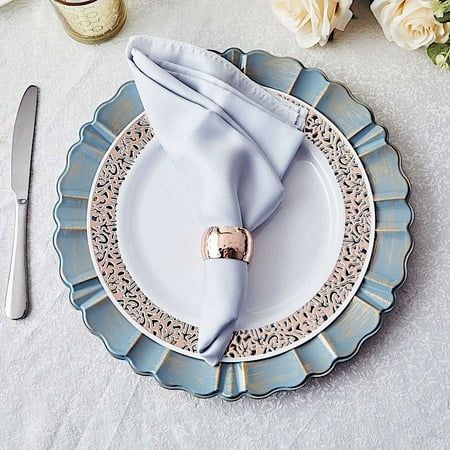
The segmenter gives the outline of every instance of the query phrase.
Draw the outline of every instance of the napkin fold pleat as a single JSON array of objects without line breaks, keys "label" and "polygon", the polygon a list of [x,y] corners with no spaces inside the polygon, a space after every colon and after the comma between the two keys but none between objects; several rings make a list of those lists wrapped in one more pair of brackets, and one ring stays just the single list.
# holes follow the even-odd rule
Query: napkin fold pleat
[{"label": "napkin fold pleat", "polygon": [[[206,227],[220,225],[243,226],[250,230],[255,229],[272,215],[283,197],[282,178],[300,146],[303,136],[302,130],[306,113],[304,109],[274,95],[252,81],[230,63],[212,52],[185,43],[139,35],[131,39],[127,47],[127,56],[141,100],[155,131],[155,138],[171,160],[182,180],[202,225]],[[212,259],[204,261],[203,290],[199,323],[198,353],[209,364],[215,365],[220,360],[232,337],[235,325],[246,298],[248,281],[248,266],[245,262],[229,259]]]}]

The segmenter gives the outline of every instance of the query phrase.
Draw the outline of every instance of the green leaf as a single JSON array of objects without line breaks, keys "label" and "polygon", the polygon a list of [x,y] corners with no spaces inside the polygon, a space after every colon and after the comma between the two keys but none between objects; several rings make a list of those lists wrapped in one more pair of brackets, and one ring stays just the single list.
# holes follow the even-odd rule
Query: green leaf
[{"label": "green leaf", "polygon": [[450,1],[448,0],[433,0],[432,7],[435,20],[441,23],[445,23],[450,22]]},{"label": "green leaf", "polygon": [[440,17],[434,16],[436,21],[440,22],[441,23],[445,23],[450,22],[450,11],[445,13]]},{"label": "green leaf", "polygon": [[436,65],[442,69],[448,69],[450,61],[450,44],[448,43],[440,44],[436,43],[432,43],[427,49],[427,53],[432,62]]}]

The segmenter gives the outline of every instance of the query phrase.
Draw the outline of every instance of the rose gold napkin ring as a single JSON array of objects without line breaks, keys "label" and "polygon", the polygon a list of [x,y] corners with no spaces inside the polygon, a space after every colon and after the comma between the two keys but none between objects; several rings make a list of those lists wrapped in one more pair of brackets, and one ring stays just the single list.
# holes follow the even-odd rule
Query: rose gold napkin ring
[{"label": "rose gold napkin ring", "polygon": [[206,229],[202,238],[202,255],[204,260],[209,259],[219,259],[224,258],[240,260],[249,263],[253,254],[253,240],[249,231],[245,228],[230,226],[213,226]]}]

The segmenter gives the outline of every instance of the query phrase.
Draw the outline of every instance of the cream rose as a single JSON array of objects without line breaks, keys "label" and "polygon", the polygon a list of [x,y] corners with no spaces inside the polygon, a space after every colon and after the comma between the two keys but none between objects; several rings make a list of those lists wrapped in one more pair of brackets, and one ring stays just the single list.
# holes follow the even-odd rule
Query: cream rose
[{"label": "cream rose", "polygon": [[300,47],[308,48],[318,44],[322,46],[326,44],[330,36],[334,29],[344,30],[353,15],[350,9],[353,0],[272,0],[272,7],[275,14],[282,24],[295,34],[296,41]]},{"label": "cream rose", "polygon": [[432,0],[376,0],[371,3],[371,8],[377,20],[380,24],[386,37],[389,41],[393,41],[398,45],[406,50],[414,50],[420,47],[427,46],[433,42],[443,43],[448,40],[450,31],[450,24],[442,24],[436,21],[433,15]]}]

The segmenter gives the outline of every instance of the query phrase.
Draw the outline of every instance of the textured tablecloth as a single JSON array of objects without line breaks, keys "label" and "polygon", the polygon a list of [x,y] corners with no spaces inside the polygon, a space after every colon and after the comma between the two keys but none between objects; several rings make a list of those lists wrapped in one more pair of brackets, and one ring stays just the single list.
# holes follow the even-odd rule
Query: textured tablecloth
[{"label": "textured tablecloth", "polygon": [[[407,53],[385,40],[365,1],[357,1],[353,9],[358,17],[326,47],[309,50],[297,49],[292,35],[276,21],[266,0],[128,0],[129,18],[123,31],[114,39],[99,46],[85,46],[66,38],[47,0],[15,0],[0,9],[0,250],[0,293],[5,293],[11,247],[14,203],[9,188],[9,150],[14,119],[19,99],[27,85],[35,82],[41,89],[34,157],[29,229],[31,299],[33,307],[27,320],[11,322],[0,312],[0,445],[1,449],[56,448],[130,449],[157,448],[233,449],[238,448],[439,449],[450,448],[449,380],[450,278],[450,73],[436,70],[422,52]],[[122,53],[129,35],[146,32],[220,50],[236,45],[245,50],[261,48],[278,55],[292,55],[308,66],[321,67],[332,79],[345,83],[355,95],[373,108],[378,122],[388,127],[392,143],[401,150],[405,170],[413,185],[412,203],[417,213],[413,231],[417,246],[410,260],[408,282],[399,293],[395,310],[387,315],[381,332],[367,342],[354,360],[341,364],[326,378],[310,380],[305,388],[293,393],[281,393],[260,401],[245,399],[231,404],[219,399],[201,400],[183,392],[163,390],[152,378],[136,376],[126,362],[112,359],[99,339],[90,334],[69,302],[68,291],[59,278],[57,257],[52,245],[53,224],[52,209],[56,200],[55,182],[64,167],[68,147],[77,140],[79,125],[90,120],[97,105],[114,94],[121,83],[131,78]]]}]

